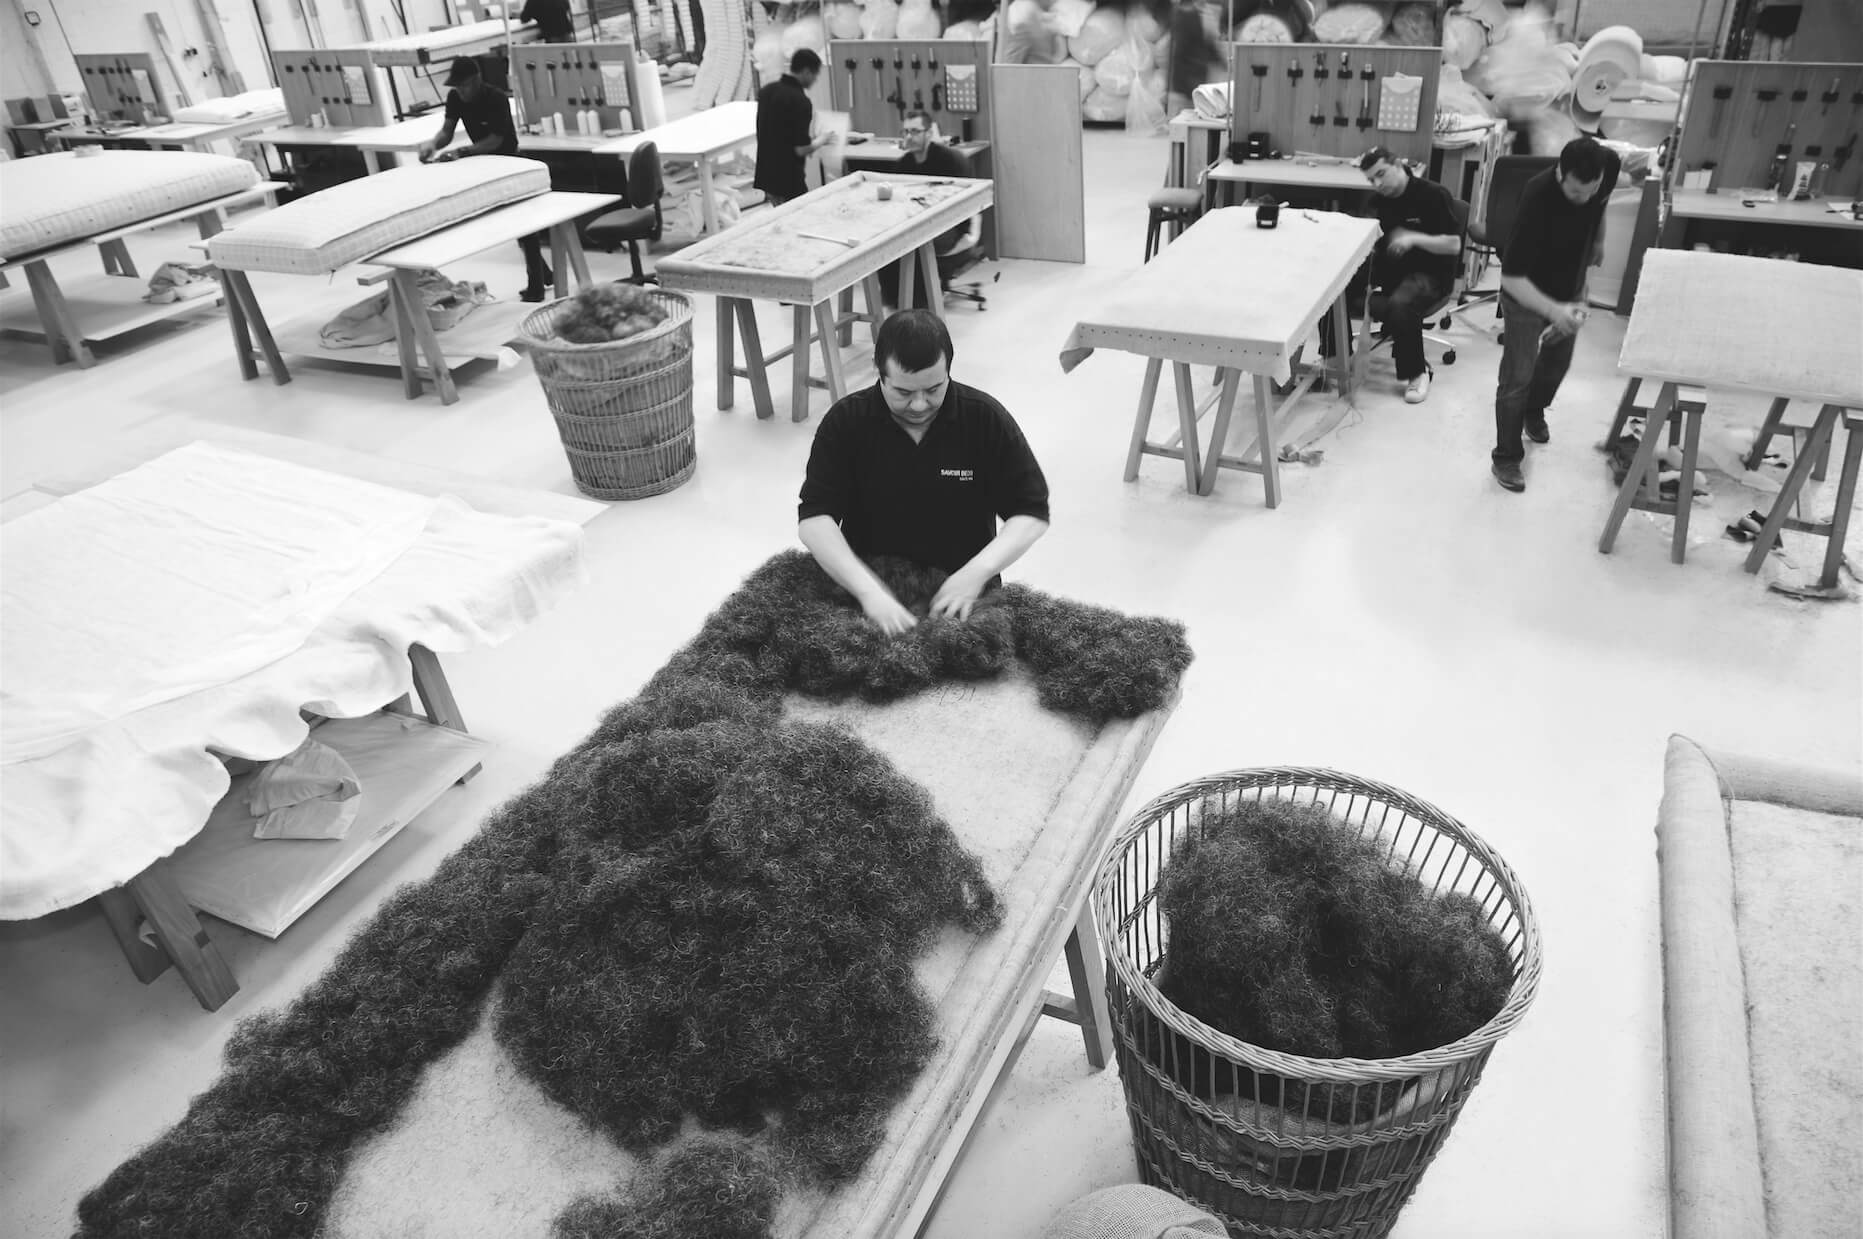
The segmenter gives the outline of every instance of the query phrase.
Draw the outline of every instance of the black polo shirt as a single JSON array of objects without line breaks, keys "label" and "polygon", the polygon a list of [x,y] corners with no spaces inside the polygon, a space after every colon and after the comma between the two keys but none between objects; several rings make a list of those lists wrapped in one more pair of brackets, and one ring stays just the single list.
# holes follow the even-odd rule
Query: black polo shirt
[{"label": "black polo shirt", "polygon": [[[974,175],[968,160],[963,153],[941,142],[934,141],[928,145],[921,160],[916,162],[909,157],[901,158],[899,172],[915,175],[939,177],[970,177]],[[968,222],[954,226],[935,239],[934,248],[938,254],[948,254],[955,245],[967,232]]]},{"label": "black polo shirt", "polygon": [[[1460,231],[1455,212],[1453,195],[1444,186],[1415,175],[1409,175],[1404,191],[1394,199],[1376,195],[1376,212],[1382,231],[1386,235],[1399,228],[1434,236],[1457,235]],[[1399,255],[1381,252],[1382,270],[1389,273],[1388,278],[1399,279],[1413,273],[1429,274],[1448,284],[1454,282],[1457,258],[1454,254],[1440,255],[1413,248]]]},{"label": "black polo shirt", "polygon": [[541,41],[553,43],[565,43],[574,41],[573,22],[569,0],[528,0],[524,7],[519,20],[523,22],[535,22]]},{"label": "black polo shirt", "polygon": [[516,155],[519,151],[518,139],[508,96],[488,84],[482,83],[472,101],[468,103],[456,88],[448,92],[444,109],[447,122],[463,124],[469,140],[475,144],[492,135],[499,137],[499,145],[485,154]]},{"label": "black polo shirt", "polygon": [[816,433],[800,495],[798,520],[825,515],[835,518],[852,549],[861,556],[896,555],[950,572],[960,569],[996,537],[998,520],[1020,515],[1049,520],[1049,491],[1044,475],[1016,422],[996,400],[975,388],[952,381],[938,415],[918,443],[893,418],[877,383],[843,398],[828,411]]},{"label": "black polo shirt", "polygon": [[779,80],[762,88],[758,95],[756,125],[757,149],[754,183],[756,188],[785,199],[798,197],[807,192],[805,157],[798,155],[795,150],[810,143],[813,106],[802,84],[792,75],[784,74]]},{"label": "black polo shirt", "polygon": [[1574,206],[1560,189],[1557,165],[1530,178],[1524,188],[1515,221],[1503,251],[1503,275],[1527,277],[1543,293],[1557,301],[1574,300],[1582,285],[1607,202],[1616,184],[1622,163],[1616,154],[1605,147],[1606,165],[1599,190],[1589,202]]}]

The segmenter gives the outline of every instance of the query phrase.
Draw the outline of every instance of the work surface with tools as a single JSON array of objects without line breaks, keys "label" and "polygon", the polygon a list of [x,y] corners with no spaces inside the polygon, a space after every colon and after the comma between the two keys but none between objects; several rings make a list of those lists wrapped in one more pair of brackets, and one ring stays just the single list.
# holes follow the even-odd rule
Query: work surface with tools
[{"label": "work surface with tools", "polygon": [[[813,305],[989,207],[994,199],[992,181],[972,178],[937,178],[860,171],[824,186],[656,264],[664,287]],[[891,188],[891,198],[880,199],[881,187]]]}]

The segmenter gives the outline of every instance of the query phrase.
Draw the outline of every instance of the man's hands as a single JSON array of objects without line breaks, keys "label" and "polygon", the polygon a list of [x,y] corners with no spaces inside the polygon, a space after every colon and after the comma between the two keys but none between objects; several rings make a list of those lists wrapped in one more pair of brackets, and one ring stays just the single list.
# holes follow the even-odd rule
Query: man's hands
[{"label": "man's hands", "polygon": [[1555,306],[1552,314],[1548,315],[1548,324],[1558,334],[1564,336],[1575,335],[1589,315],[1585,305],[1574,303],[1560,303]]},{"label": "man's hands", "polygon": [[421,143],[418,148],[418,156],[421,163],[433,162],[438,148],[436,139],[429,139]]},{"label": "man's hands", "polygon": [[1387,252],[1394,256],[1403,254],[1415,246],[1417,234],[1408,229],[1398,228],[1389,233],[1384,240]]},{"label": "man's hands", "polygon": [[951,574],[935,594],[930,607],[930,615],[934,617],[967,620],[988,579],[965,568]]},{"label": "man's hands", "polygon": [[897,601],[884,587],[864,595],[859,599],[867,619],[888,636],[899,636],[915,627],[917,621],[910,611]]}]

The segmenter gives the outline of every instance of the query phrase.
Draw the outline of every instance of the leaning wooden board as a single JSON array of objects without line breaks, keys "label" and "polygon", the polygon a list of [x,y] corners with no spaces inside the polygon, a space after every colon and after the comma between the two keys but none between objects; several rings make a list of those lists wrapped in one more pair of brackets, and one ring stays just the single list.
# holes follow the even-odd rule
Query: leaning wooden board
[{"label": "leaning wooden board", "polygon": [[[970,178],[930,178],[859,171],[659,261],[656,266],[663,288],[812,306],[822,302],[993,205],[993,184],[990,180]],[[880,185],[892,186],[892,199],[882,202],[877,195]]]}]

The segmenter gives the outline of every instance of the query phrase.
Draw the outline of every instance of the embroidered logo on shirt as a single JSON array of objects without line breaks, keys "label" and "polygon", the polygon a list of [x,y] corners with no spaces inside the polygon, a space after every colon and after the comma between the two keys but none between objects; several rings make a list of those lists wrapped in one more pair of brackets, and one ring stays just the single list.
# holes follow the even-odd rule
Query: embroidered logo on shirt
[{"label": "embroidered logo on shirt", "polygon": [[974,481],[974,471],[969,469],[954,469],[946,468],[940,470],[940,476],[964,482]]}]

